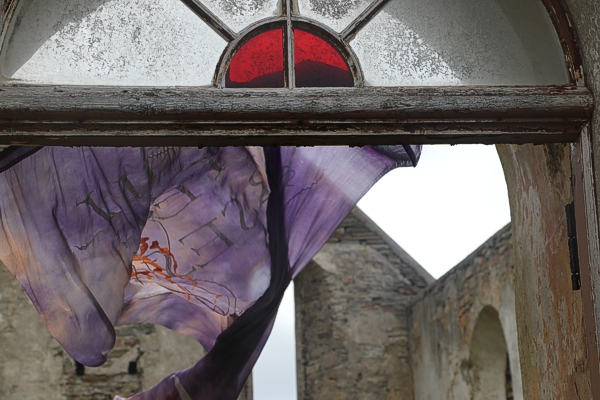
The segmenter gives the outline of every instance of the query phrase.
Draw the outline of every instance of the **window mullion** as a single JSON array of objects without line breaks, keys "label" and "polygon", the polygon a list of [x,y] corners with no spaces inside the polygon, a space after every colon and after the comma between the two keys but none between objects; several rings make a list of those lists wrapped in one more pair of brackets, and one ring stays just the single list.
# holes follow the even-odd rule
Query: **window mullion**
[{"label": "window mullion", "polygon": [[286,26],[284,30],[284,55],[285,63],[284,68],[285,86],[289,88],[295,88],[294,42],[294,35],[291,16],[292,16],[292,0],[283,0],[285,9],[284,10],[286,18]]},{"label": "window mullion", "polygon": [[237,34],[222,21],[214,14],[203,4],[198,0],[180,0],[185,4],[200,18],[205,22],[218,34],[224,39],[229,42],[231,42],[237,38]]}]

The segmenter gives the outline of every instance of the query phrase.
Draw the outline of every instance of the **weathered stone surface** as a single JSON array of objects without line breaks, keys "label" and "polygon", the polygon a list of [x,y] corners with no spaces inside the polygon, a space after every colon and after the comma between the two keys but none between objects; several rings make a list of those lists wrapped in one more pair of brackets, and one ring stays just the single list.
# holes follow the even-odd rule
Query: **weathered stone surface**
[{"label": "weathered stone surface", "polygon": [[432,278],[422,271],[420,266],[396,245],[392,246],[381,232],[376,232],[367,224],[363,214],[355,210],[344,222],[307,268],[295,279],[298,394],[299,400],[333,399],[356,400],[412,399],[412,378],[408,358],[408,339],[407,306],[410,298]]},{"label": "weathered stone surface", "polygon": [[508,145],[497,146],[507,181],[513,226],[516,308],[524,399],[591,399],[590,380],[599,377],[590,377],[587,361],[582,311],[581,292],[572,290],[571,283],[566,221],[564,206],[572,201],[568,145],[553,144],[541,146],[525,145],[520,146]]},{"label": "weathered stone surface", "polygon": [[158,383],[169,374],[192,365],[201,357],[204,352],[201,346],[193,340],[162,327],[149,324],[137,324],[116,327],[117,337],[115,345],[106,363],[100,367],[94,368],[79,366],[80,371],[78,375],[75,361],[68,356],[64,356],[64,365],[62,379],[62,392],[67,400],[112,400],[116,394],[124,397],[135,394]]},{"label": "weathered stone surface", "polygon": [[[60,346],[47,331],[31,302],[18,283],[4,266],[0,263],[0,363],[0,399],[8,400],[112,400],[115,395],[130,396],[156,384],[171,373],[191,366],[205,353],[199,342],[162,327],[150,324],[125,325],[116,328],[117,336],[115,345],[104,365],[94,368],[78,365]],[[252,400],[251,378],[244,388],[239,400]]]},{"label": "weathered stone surface", "polygon": [[36,311],[17,281],[13,278],[5,267],[0,262],[0,398],[7,400],[64,400],[61,391],[61,381],[63,370],[64,351],[47,331]]},{"label": "weathered stone surface", "polygon": [[390,238],[357,207],[342,221],[327,243],[357,243],[367,245],[372,248],[377,250],[379,254],[383,255],[390,264],[394,266],[410,284],[403,287],[405,294],[414,295],[429,284],[435,281],[428,272],[427,272],[398,245]]},{"label": "weathered stone surface", "polygon": [[[596,209],[600,211],[600,198],[598,194],[600,190],[597,179],[600,175],[600,101],[598,101],[600,94],[600,3],[596,0],[562,0],[567,7],[572,25],[576,31],[580,53],[583,60],[586,84],[595,97],[595,108],[591,125],[593,149],[593,157],[596,181],[594,189],[596,193],[596,199],[598,203]],[[593,261],[591,267],[592,300],[595,320],[595,332],[596,342],[600,342],[600,268],[598,260]],[[591,377],[592,382],[600,382],[600,376],[596,373],[600,368],[599,364],[591,367],[595,376]],[[595,389],[595,396],[600,397],[598,385]],[[597,360],[598,356],[592,358]]]},{"label": "weathered stone surface", "polygon": [[[502,229],[468,257],[436,282],[417,295],[410,309],[410,347],[411,363],[414,379],[414,400],[460,400],[481,398],[479,394],[484,393],[491,398],[508,398],[505,377],[507,352],[510,368],[512,394],[515,400],[522,400],[521,380],[515,316],[511,236],[510,225]],[[489,353],[479,354],[474,347],[488,350],[495,344],[490,342],[494,334],[499,337],[500,354],[498,360],[492,360]],[[496,315],[497,331],[488,326],[480,330],[484,334],[476,335],[476,328],[486,314]],[[491,377],[498,385],[485,387],[486,381],[485,376],[486,370],[500,367],[499,373]],[[483,338],[482,343],[476,346],[476,337]]]}]

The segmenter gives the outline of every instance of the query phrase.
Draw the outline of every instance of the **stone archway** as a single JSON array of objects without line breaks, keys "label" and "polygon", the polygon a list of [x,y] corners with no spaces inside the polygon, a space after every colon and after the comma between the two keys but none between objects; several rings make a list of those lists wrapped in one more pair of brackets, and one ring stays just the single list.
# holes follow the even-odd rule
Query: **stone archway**
[{"label": "stone archway", "polygon": [[472,389],[471,400],[506,400],[509,395],[507,375],[507,347],[502,327],[497,310],[490,306],[486,306],[480,313],[472,337],[470,353],[470,373],[472,382],[471,391]]}]

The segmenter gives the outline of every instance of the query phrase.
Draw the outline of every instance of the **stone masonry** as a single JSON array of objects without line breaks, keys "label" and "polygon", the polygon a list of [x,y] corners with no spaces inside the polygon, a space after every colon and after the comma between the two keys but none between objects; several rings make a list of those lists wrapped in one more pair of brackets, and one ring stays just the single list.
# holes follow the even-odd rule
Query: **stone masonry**
[{"label": "stone masonry", "polygon": [[[437,282],[359,210],[355,209],[342,223],[328,242],[295,281],[298,394],[298,400],[484,400],[481,394],[486,385],[497,383],[494,399],[523,400],[516,330],[515,299],[510,226],[505,227]],[[106,364],[97,368],[84,367],[67,355],[46,330],[33,306],[15,279],[0,265],[0,367],[0,398],[10,400],[112,400],[114,395],[129,396],[155,384],[172,372],[188,367],[199,359],[204,350],[197,342],[161,327],[148,324],[128,325],[117,328],[117,342]],[[251,379],[239,399],[252,400]],[[488,349],[500,357],[489,363]]]},{"label": "stone masonry", "polygon": [[[517,335],[515,309],[515,298],[511,232],[510,225],[507,225],[458,265],[416,297],[410,308],[410,340],[411,369],[413,375],[415,400],[515,399],[523,400]],[[496,368],[495,376],[490,376],[486,368]],[[496,361],[502,365],[493,365],[494,352],[499,353]],[[498,338],[498,343],[494,343],[494,337]],[[481,328],[477,335],[477,325]],[[501,351],[493,346],[502,347]]]},{"label": "stone masonry", "polygon": [[[96,368],[85,367],[75,362],[52,337],[43,324],[33,305],[21,287],[4,266],[0,263],[0,363],[0,400],[112,400],[115,395],[130,396],[158,383],[169,374],[193,365],[204,353],[202,346],[194,340],[157,325],[147,324],[124,325],[116,328],[117,336],[115,345],[104,365]],[[252,400],[251,378],[239,400]]]},{"label": "stone masonry", "polygon": [[295,280],[298,393],[298,400],[336,399],[352,400],[412,399],[412,379],[408,350],[408,309],[411,298],[433,280],[416,262],[394,243],[359,210],[355,209],[344,221],[313,261]]}]

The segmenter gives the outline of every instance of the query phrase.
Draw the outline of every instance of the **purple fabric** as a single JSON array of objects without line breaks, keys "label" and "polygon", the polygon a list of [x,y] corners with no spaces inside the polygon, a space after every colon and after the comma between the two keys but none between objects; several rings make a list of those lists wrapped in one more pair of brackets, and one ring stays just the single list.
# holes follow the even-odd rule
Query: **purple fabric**
[{"label": "purple fabric", "polygon": [[85,366],[102,365],[115,340],[114,325],[141,322],[157,323],[196,339],[209,351],[194,367],[174,373],[133,399],[236,399],[270,333],[281,298],[291,279],[310,261],[354,205],[379,178],[394,167],[415,165],[420,155],[419,146],[367,147],[292,147],[270,148],[237,147],[215,148],[14,148],[0,154],[0,258],[25,289],[49,330],[70,355]]}]

